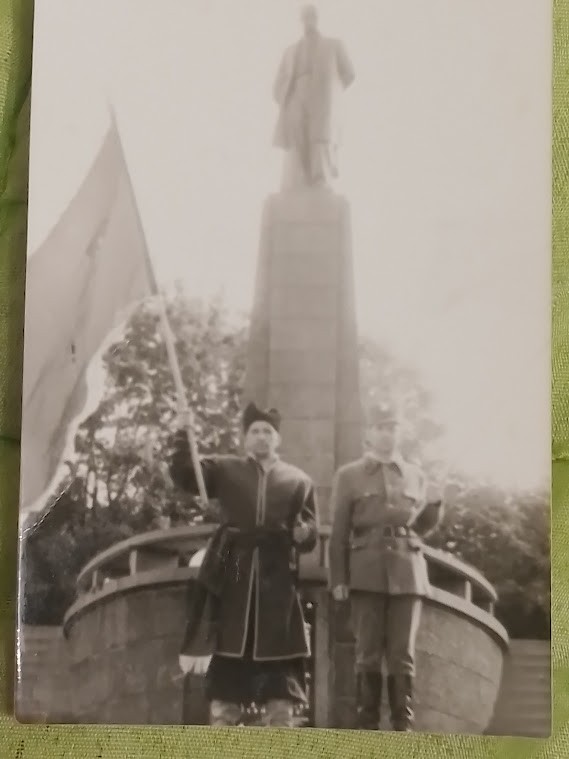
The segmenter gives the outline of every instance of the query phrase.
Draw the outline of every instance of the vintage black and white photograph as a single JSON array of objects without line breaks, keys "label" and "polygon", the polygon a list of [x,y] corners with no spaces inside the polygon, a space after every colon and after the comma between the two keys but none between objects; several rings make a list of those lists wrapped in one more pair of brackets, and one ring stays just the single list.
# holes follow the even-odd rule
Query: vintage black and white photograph
[{"label": "vintage black and white photograph", "polygon": [[266,0],[35,0],[19,539],[19,592],[15,696],[16,715],[22,722],[282,727],[540,737],[550,735],[550,396],[551,40],[549,4],[526,0],[324,0],[318,3]]}]

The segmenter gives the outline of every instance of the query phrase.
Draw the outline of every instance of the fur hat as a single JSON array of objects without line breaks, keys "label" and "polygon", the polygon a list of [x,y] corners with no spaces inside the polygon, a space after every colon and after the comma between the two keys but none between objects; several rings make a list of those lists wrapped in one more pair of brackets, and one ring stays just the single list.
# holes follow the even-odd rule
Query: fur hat
[{"label": "fur hat", "polygon": [[281,417],[277,409],[272,408],[265,410],[259,409],[255,403],[251,402],[246,407],[243,414],[243,428],[244,432],[247,432],[251,425],[258,421],[262,421],[267,422],[278,432],[280,428]]}]

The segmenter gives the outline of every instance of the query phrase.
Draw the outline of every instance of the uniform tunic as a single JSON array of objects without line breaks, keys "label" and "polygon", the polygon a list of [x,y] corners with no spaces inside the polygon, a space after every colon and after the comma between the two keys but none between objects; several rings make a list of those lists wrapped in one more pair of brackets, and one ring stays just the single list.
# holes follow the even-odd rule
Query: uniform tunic
[{"label": "uniform tunic", "polygon": [[[311,551],[316,545],[318,533],[317,509],[314,485],[305,473],[277,458],[266,470],[253,457],[213,456],[203,458],[201,464],[208,496],[218,501],[227,537],[222,569],[222,581],[217,610],[218,630],[216,649],[208,675],[210,698],[234,700],[239,693],[244,703],[255,690],[255,700],[262,701],[268,698],[284,698],[286,693],[298,700],[303,699],[302,661],[310,652],[301,604],[296,585],[296,553]],[[176,437],[171,473],[174,483],[195,494],[197,487],[186,434],[182,431]],[[308,526],[307,537],[302,543],[293,543],[292,528],[300,523]]]},{"label": "uniform tunic", "polygon": [[334,519],[330,544],[330,586],[349,585],[352,610],[352,624],[356,641],[356,669],[379,671],[385,653],[391,674],[414,674],[414,650],[421,609],[421,598],[430,595],[431,591],[421,536],[436,526],[441,516],[440,502],[425,504],[423,476],[419,469],[399,459],[384,465],[372,457],[366,457],[340,468],[333,483],[332,508]]}]

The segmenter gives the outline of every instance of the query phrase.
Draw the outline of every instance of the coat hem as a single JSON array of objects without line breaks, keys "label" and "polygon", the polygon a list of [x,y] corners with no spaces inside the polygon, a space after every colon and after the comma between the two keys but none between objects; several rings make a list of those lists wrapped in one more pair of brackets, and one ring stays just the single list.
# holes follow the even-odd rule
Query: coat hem
[{"label": "coat hem", "polygon": [[[251,656],[251,660],[256,662],[273,661],[284,661],[302,658],[310,658],[310,652],[303,651],[305,652],[299,653],[287,654],[287,655],[267,657]],[[221,651],[216,650],[214,655],[237,659],[245,658],[243,655]]]}]

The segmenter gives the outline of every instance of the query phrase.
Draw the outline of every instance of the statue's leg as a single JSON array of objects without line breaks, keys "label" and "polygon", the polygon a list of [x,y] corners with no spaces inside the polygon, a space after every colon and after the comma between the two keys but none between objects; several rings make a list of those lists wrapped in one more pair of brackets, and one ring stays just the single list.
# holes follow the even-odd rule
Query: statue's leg
[{"label": "statue's leg", "polygon": [[310,143],[308,126],[308,107],[302,92],[297,92],[288,104],[287,117],[287,131],[289,147],[284,156],[281,190],[290,190],[308,186],[310,182]]},{"label": "statue's leg", "polygon": [[282,178],[281,183],[281,189],[286,191],[299,188],[307,185],[307,178],[303,160],[301,153],[297,148],[291,148],[284,153]]},{"label": "statue's leg", "polygon": [[313,185],[321,185],[330,186],[337,175],[337,168],[334,153],[334,147],[328,142],[320,141],[312,143],[310,151],[310,174]]}]

